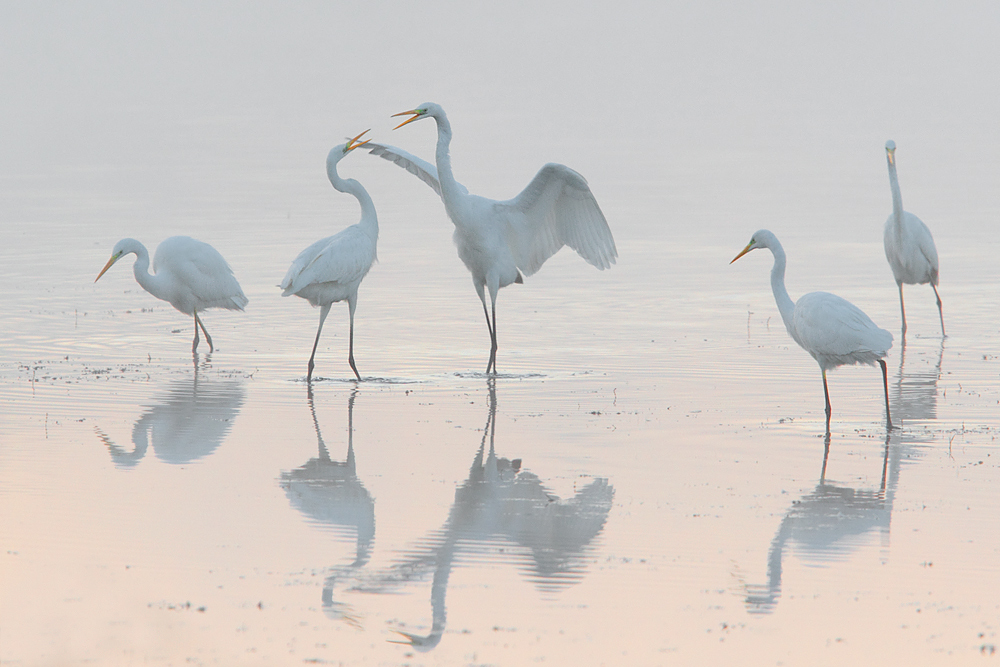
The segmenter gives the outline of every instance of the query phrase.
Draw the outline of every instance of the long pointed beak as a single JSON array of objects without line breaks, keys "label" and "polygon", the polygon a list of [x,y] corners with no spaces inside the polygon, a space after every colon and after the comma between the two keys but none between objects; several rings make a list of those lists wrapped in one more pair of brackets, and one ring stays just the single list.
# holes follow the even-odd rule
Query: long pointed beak
[{"label": "long pointed beak", "polygon": [[890,164],[894,164],[894,150],[896,149],[889,149],[888,148],[887,153],[888,160]]},{"label": "long pointed beak", "polygon": [[415,109],[413,110],[405,111],[398,113],[392,115],[391,117],[395,117],[412,114],[412,117],[406,120],[395,127],[394,130],[399,128],[422,117],[423,113],[419,110]]},{"label": "long pointed beak", "polygon": [[116,255],[112,255],[105,266],[100,272],[94,282],[96,283],[104,274],[120,257]]},{"label": "long pointed beak", "polygon": [[371,130],[369,129],[352,138],[348,140],[347,151],[350,151],[355,149],[366,144],[372,140],[370,139],[360,142],[357,141],[368,132]]},{"label": "long pointed beak", "polygon": [[729,263],[731,264],[733,263],[749,252],[754,246],[753,240]]}]

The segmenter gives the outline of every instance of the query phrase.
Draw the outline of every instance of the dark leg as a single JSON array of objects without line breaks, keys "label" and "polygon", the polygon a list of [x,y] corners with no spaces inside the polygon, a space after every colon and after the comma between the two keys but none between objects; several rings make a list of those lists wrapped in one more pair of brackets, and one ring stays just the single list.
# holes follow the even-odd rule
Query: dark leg
[{"label": "dark leg", "polygon": [[199,328],[197,314],[195,310],[194,317],[194,335],[192,347],[192,352],[196,353],[200,341],[199,334]]},{"label": "dark leg", "polygon": [[206,341],[210,347],[210,353],[214,351],[214,347],[210,336],[205,328],[203,323],[198,316],[195,308],[194,314],[196,325],[196,336],[194,346],[194,348],[197,348],[197,327],[200,326],[205,336]]},{"label": "dark leg", "polygon": [[308,365],[307,382],[311,382],[311,377],[314,367],[314,359],[324,322],[330,311],[331,304],[326,304],[321,307],[319,326],[317,332],[314,344]]},{"label": "dark leg", "polygon": [[826,427],[828,432],[830,430],[830,426],[832,413],[832,409],[829,396],[826,373],[826,369],[822,369],[822,374],[824,390],[826,405],[825,409],[826,417]]},{"label": "dark leg", "polygon": [[361,379],[356,367],[353,352],[354,317],[356,305],[356,298],[349,298],[348,300],[350,323],[349,346],[349,363],[356,376],[357,380],[361,381]]},{"label": "dark leg", "polygon": [[903,290],[901,282],[897,282],[899,292],[900,300],[901,313],[902,327],[902,336],[906,337],[905,335],[907,328],[905,314],[905,310],[903,296]]},{"label": "dark leg", "polygon": [[889,404],[886,363],[883,359],[879,359],[878,361],[881,367],[885,394],[885,402],[887,421],[887,427],[890,431],[892,427]]},{"label": "dark leg", "polygon": [[491,363],[494,376],[496,373],[496,355],[498,347],[497,334],[496,309],[495,305],[496,301],[495,295],[492,295],[492,321],[493,325],[492,330],[491,353]]},{"label": "dark leg", "polygon": [[495,328],[495,300],[494,303],[494,310],[493,321],[491,322],[490,314],[486,304],[485,298],[484,294],[480,294],[484,309],[484,313],[491,338],[491,352],[490,357],[486,371],[487,375],[491,372],[491,368],[495,373],[495,359],[497,347]]},{"label": "dark leg", "polygon": [[943,318],[942,302],[939,295],[935,285],[931,283],[932,288],[934,291],[936,297],[937,305],[939,309],[939,314],[941,325],[942,337],[946,337]]}]

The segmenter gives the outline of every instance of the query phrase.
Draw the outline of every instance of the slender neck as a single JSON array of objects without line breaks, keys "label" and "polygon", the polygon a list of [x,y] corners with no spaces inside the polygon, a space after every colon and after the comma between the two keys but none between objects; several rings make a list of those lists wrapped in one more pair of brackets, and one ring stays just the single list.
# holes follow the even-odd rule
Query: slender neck
[{"label": "slender neck", "polygon": [[795,305],[785,287],[784,279],[786,264],[786,255],[781,245],[775,240],[770,248],[774,257],[774,262],[771,274],[771,284],[776,303],[785,325],[790,334],[793,332],[793,316]]},{"label": "slender neck", "polygon": [[900,189],[898,181],[896,165],[894,160],[894,156],[887,156],[889,176],[893,207],[893,215],[894,225],[897,233],[901,233],[902,226],[903,208]]},{"label": "slender neck", "polygon": [[439,181],[442,189],[442,198],[446,200],[459,194],[460,189],[454,177],[450,161],[449,149],[452,136],[452,130],[447,116],[442,111],[434,115],[437,126],[438,138],[436,149],[436,163]]},{"label": "slender neck", "polygon": [[378,233],[377,215],[372,199],[360,182],[352,178],[342,179],[337,172],[337,161],[328,159],[327,170],[329,179],[334,188],[341,192],[353,195],[358,201],[361,207],[362,215],[359,225],[377,239]]},{"label": "slender neck", "polygon": [[133,266],[133,270],[135,278],[142,288],[154,296],[164,300],[168,300],[165,291],[165,286],[161,277],[149,273],[150,260],[148,250],[142,245],[137,243],[137,247],[130,250],[135,254],[137,258]]}]

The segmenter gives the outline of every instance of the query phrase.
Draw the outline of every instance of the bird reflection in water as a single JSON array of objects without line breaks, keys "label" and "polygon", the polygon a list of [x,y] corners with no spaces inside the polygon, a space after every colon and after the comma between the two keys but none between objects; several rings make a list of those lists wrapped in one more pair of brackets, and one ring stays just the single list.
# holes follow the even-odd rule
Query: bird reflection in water
[{"label": "bird reflection in water", "polygon": [[356,550],[352,563],[333,568],[333,572],[325,581],[323,591],[323,612],[330,618],[343,621],[354,627],[360,627],[358,616],[351,606],[333,600],[333,588],[338,580],[366,564],[370,558],[375,532],[375,517],[374,500],[357,476],[355,455],[353,447],[353,411],[358,388],[352,389],[348,399],[348,440],[346,460],[342,462],[332,460],[321,433],[315,408],[311,381],[307,391],[309,406],[318,441],[318,455],[296,469],[281,474],[280,483],[292,505],[312,522],[339,530],[348,530],[356,534]]},{"label": "bird reflection in water", "polygon": [[[782,559],[787,546],[794,543],[805,561],[815,564],[822,564],[845,559],[847,555],[864,544],[864,536],[877,532],[885,560],[889,544],[892,508],[903,462],[915,462],[920,455],[919,448],[927,442],[922,433],[905,428],[888,431],[885,443],[880,488],[856,489],[829,482],[826,477],[831,435],[826,432],[823,463],[819,482],[814,490],[795,503],[785,516],[769,548],[766,585],[744,584],[745,603],[750,613],[765,614],[774,611],[781,593]],[[894,386],[892,411],[899,422],[936,419],[937,380],[940,376],[944,343],[942,339],[935,366],[928,369],[905,373],[906,342],[904,338],[901,353],[899,376]]]},{"label": "bird reflection in water", "polygon": [[245,392],[242,379],[207,379],[202,372],[209,367],[210,355],[205,355],[205,361],[199,369],[198,354],[194,353],[194,369],[192,377],[171,382],[165,393],[150,406],[135,423],[132,432],[132,452],[116,445],[100,428],[94,430],[107,447],[115,466],[119,468],[133,468],[144,456],[151,441],[156,457],[165,462],[173,464],[186,464],[205,457],[216,450],[228,434],[245,398]]},{"label": "bird reflection in water", "polygon": [[482,440],[471,465],[468,478],[456,491],[454,503],[443,526],[407,549],[408,557],[378,573],[370,573],[353,586],[353,590],[377,593],[389,593],[431,575],[432,623],[429,634],[419,635],[396,630],[404,638],[396,642],[408,644],[421,651],[431,650],[440,642],[446,626],[446,591],[451,570],[460,554],[477,553],[496,554],[498,546],[506,543],[514,548],[501,550],[504,555],[511,554],[520,563],[520,568],[537,587],[547,592],[556,592],[582,579],[586,566],[586,554],[592,542],[603,529],[612,504],[614,490],[605,479],[596,479],[578,491],[572,499],[562,500],[552,495],[537,476],[523,469],[520,460],[498,457],[495,451],[496,394],[494,378],[488,380],[489,410]]}]

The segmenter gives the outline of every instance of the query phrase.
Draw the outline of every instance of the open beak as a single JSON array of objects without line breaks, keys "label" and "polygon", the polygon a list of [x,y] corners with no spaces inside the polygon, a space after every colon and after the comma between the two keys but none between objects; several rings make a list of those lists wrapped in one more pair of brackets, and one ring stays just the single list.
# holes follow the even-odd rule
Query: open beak
[{"label": "open beak", "polygon": [[371,141],[370,139],[360,142],[357,141],[371,129],[368,129],[353,138],[349,139],[346,150],[348,152],[364,145]]},{"label": "open beak", "polygon": [[105,266],[100,272],[94,282],[96,283],[113,264],[120,258],[120,255],[112,255]]},{"label": "open beak", "polygon": [[412,117],[408,119],[401,123],[393,129],[398,129],[403,126],[420,118],[424,115],[425,112],[415,109],[394,114],[390,117],[396,117],[401,116],[408,115],[412,114]]},{"label": "open beak", "polygon": [[731,264],[733,263],[749,252],[755,245],[752,240],[730,263]]}]

